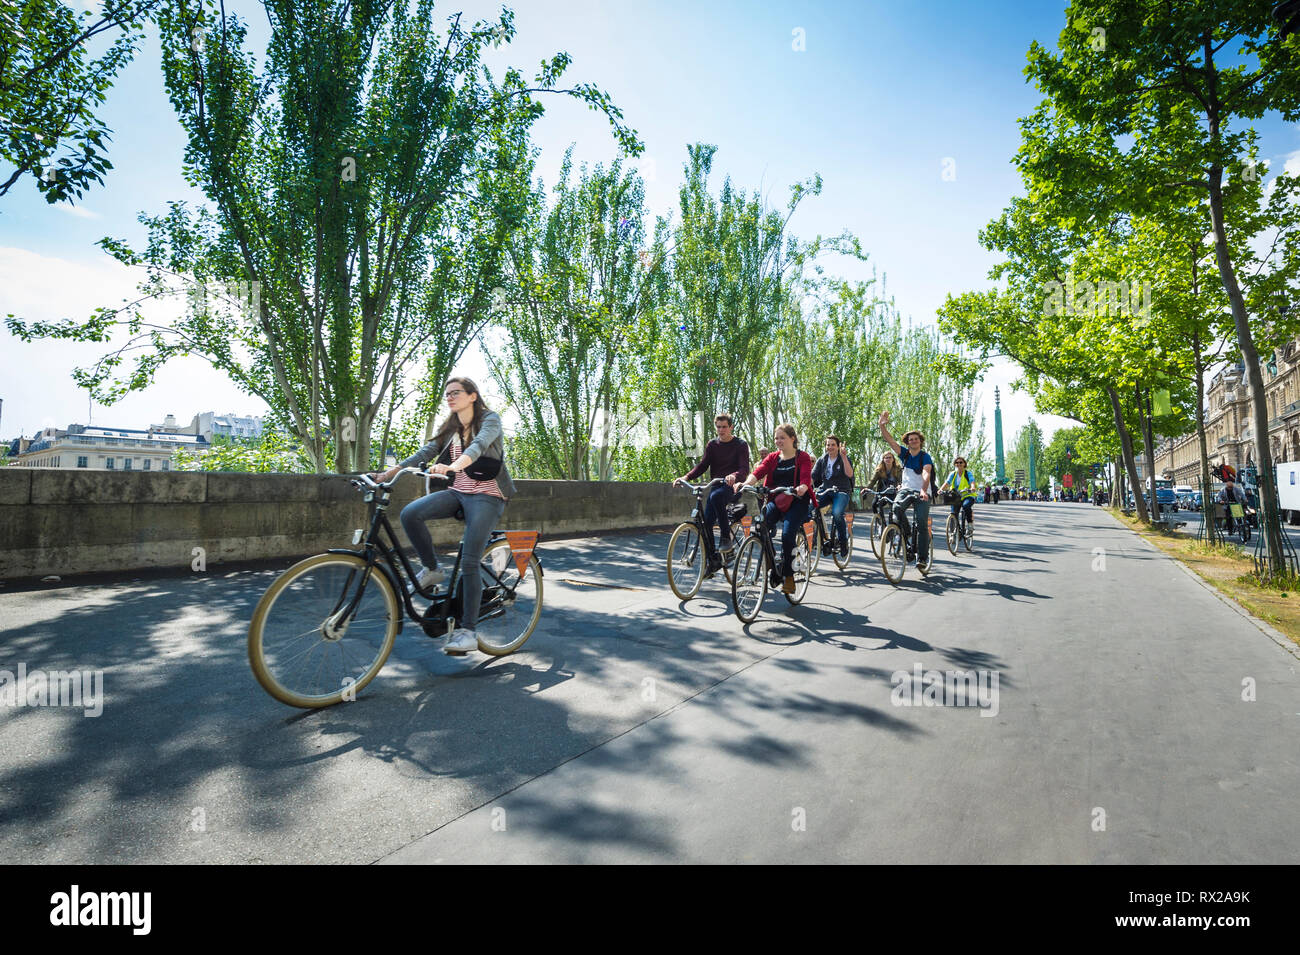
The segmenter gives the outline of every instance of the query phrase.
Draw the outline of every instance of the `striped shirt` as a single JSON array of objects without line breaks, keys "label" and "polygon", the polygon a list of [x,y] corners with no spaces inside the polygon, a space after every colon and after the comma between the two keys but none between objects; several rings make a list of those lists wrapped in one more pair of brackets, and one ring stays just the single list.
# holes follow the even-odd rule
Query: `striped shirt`
[{"label": "striped shirt", "polygon": [[[452,488],[458,491],[468,494],[485,494],[504,499],[496,480],[476,481],[463,471],[456,471]],[[450,451],[450,462],[453,463],[463,454],[459,435],[453,435]]]}]

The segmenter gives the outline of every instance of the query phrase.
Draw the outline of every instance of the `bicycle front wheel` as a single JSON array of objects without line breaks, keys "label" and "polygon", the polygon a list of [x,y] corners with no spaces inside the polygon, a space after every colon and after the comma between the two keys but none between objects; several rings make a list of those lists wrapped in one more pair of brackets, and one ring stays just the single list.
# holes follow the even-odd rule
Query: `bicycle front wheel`
[{"label": "bicycle front wheel", "polygon": [[968,553],[973,551],[973,523],[970,521],[966,521],[963,530],[963,541],[965,548]]},{"label": "bicycle front wheel", "polygon": [[480,614],[476,629],[479,649],[489,655],[502,656],[518,650],[531,635],[539,620],[543,602],[543,579],[536,553],[530,554],[522,577],[508,540],[501,539],[494,542],[486,549],[481,560],[480,574],[484,583]]},{"label": "bicycle front wheel", "polygon": [[674,530],[669,543],[667,561],[668,581],[673,592],[681,601],[688,601],[696,595],[703,581],[705,565],[705,556],[698,528],[693,523],[682,523]]},{"label": "bicycle front wheel", "polygon": [[853,543],[853,538],[851,532],[846,536],[844,551],[842,555],[838,549],[833,550],[834,559],[837,566],[841,571],[845,570],[849,564],[852,555]]},{"label": "bicycle front wheel", "polygon": [[761,541],[757,535],[750,535],[738,549],[733,572],[732,588],[733,610],[742,623],[752,623],[758,614],[766,594],[768,583],[768,574]]},{"label": "bicycle front wheel", "polygon": [[385,573],[353,554],[320,554],[295,564],[273,582],[255,608],[249,627],[248,650],[251,668],[260,685],[277,700],[292,706],[315,709],[351,699],[377,675],[392,650],[401,615],[399,601]]},{"label": "bicycle front wheel", "polygon": [[898,585],[903,579],[907,564],[906,548],[901,529],[897,524],[892,523],[884,528],[879,544],[879,557],[884,574],[891,583]]},{"label": "bicycle front wheel", "polygon": [[795,581],[795,593],[783,593],[790,604],[800,604],[805,597],[809,582],[816,564],[816,560],[811,554],[806,535],[801,534],[797,536],[791,558],[791,571]]},{"label": "bicycle front wheel", "polygon": [[[826,544],[826,538],[824,532],[824,526],[814,519],[813,522],[813,546],[809,549],[811,562],[810,567],[814,573],[820,561],[821,554],[821,550]],[[805,537],[805,547],[807,545],[805,532],[801,528],[800,535]]]},{"label": "bicycle front wheel", "polygon": [[917,570],[924,576],[928,577],[933,568],[934,552],[934,539],[932,533],[928,535],[927,546],[927,552],[924,556],[925,560],[924,565],[918,557],[917,564]]},{"label": "bicycle front wheel", "polygon": [[945,528],[948,549],[953,556],[956,556],[958,545],[958,521],[956,515],[950,513],[947,517]]}]

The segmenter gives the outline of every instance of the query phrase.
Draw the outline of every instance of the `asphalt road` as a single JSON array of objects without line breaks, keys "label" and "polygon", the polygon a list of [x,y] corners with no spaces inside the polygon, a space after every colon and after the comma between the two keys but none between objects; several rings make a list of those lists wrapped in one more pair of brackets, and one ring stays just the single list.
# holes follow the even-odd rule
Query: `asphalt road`
[{"label": "asphalt road", "polygon": [[[544,543],[545,612],[534,638],[514,657],[450,659],[408,625],[383,673],[351,704],[305,713],[275,703],[252,679],[246,656],[246,621],[275,570],[244,570],[20,592],[0,590],[0,668],[103,670],[103,714],[93,719],[72,708],[0,707],[0,851],[8,862],[838,862],[1282,863],[1300,860],[1299,658],[1098,507],[1022,502],[977,506],[977,552],[953,558],[940,548],[934,576],[889,586],[863,546],[844,575],[825,559],[802,607],[770,594],[755,625],[738,624],[720,575],[684,606],[670,594],[663,575],[667,532]],[[987,692],[982,702],[924,688],[926,671],[974,671]]]}]

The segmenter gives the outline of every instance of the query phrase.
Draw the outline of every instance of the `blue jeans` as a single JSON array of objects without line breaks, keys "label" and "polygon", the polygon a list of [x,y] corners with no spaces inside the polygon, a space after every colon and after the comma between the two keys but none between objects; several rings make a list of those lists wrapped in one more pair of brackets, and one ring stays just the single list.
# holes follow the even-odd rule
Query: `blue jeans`
[{"label": "blue jeans", "polygon": [[730,523],[726,511],[726,506],[735,499],[737,493],[731,485],[725,485],[713,489],[706,500],[703,515],[704,524],[707,532],[706,541],[706,547],[711,554],[713,547],[713,529],[715,522],[719,527],[721,539],[725,541],[730,535]]},{"label": "blue jeans", "polygon": [[431,493],[408,504],[400,513],[401,524],[424,566],[433,570],[438,564],[426,521],[453,517],[458,508],[464,511],[466,528],[464,533],[461,572],[463,605],[460,626],[473,630],[476,626],[480,609],[483,581],[482,573],[477,569],[489,537],[504,512],[506,500],[487,494],[467,494],[450,488]]},{"label": "blue jeans", "polygon": [[847,525],[844,516],[850,501],[850,496],[847,492],[836,491],[831,499],[827,500],[819,497],[818,501],[819,505],[824,506],[830,503],[832,520],[831,542],[837,542],[846,543],[848,538]]},{"label": "blue jeans", "polygon": [[919,522],[917,537],[917,555],[928,553],[929,539],[928,519],[932,502],[922,500],[916,496],[899,515],[905,531],[905,539],[910,541],[910,533],[906,511],[909,507],[915,511],[915,520]]},{"label": "blue jeans", "polygon": [[770,532],[774,531],[779,522],[781,529],[781,542],[782,572],[788,576],[790,572],[792,554],[796,541],[796,534],[803,533],[803,525],[809,520],[809,503],[806,497],[796,497],[789,510],[782,514],[774,502],[767,503],[763,510],[763,518]]}]

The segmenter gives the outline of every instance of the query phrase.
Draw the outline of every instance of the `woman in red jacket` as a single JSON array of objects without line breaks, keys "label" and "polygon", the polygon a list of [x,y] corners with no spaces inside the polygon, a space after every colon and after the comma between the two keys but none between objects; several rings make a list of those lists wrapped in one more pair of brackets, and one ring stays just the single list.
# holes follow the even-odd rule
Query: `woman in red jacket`
[{"label": "woman in red jacket", "polygon": [[773,435],[778,450],[765,457],[743,483],[754,486],[761,477],[766,487],[795,487],[795,495],[783,494],[771,498],[764,508],[762,515],[770,531],[774,531],[777,524],[781,524],[782,557],[780,567],[773,571],[772,586],[782,585],[784,593],[794,593],[796,588],[791,566],[791,560],[796,538],[809,518],[810,483],[813,460],[809,454],[798,449],[797,432],[792,424],[785,423],[777,426]]}]

